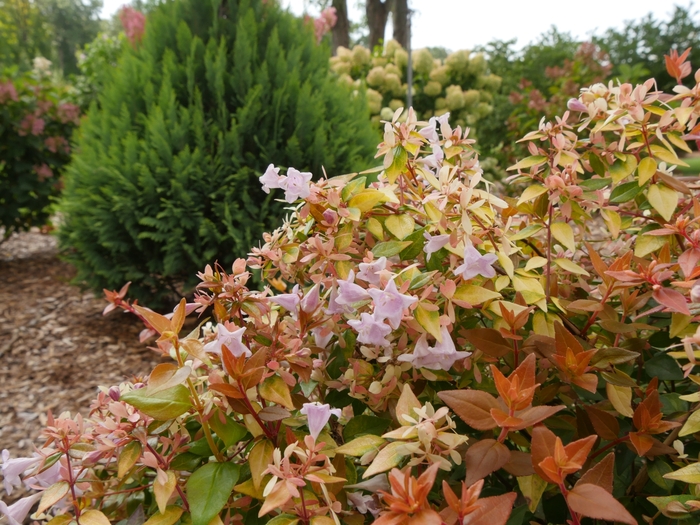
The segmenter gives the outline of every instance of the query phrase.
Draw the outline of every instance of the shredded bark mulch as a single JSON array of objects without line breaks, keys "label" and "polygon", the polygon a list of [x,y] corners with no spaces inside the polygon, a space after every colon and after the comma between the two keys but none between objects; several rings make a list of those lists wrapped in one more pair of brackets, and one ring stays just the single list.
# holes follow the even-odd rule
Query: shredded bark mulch
[{"label": "shredded bark mulch", "polygon": [[[106,301],[69,284],[75,272],[71,266],[57,257],[55,237],[37,232],[17,234],[0,246],[0,450],[8,448],[13,457],[31,455],[35,445],[40,443],[39,435],[49,410],[56,414],[66,411],[86,413],[98,386],[110,386],[136,375],[148,373],[159,361],[159,357],[138,340],[138,335],[143,326],[138,319],[120,312],[113,312],[106,317],[101,316]],[[14,492],[9,499],[0,487],[0,498],[7,502],[16,500],[22,491]]]}]

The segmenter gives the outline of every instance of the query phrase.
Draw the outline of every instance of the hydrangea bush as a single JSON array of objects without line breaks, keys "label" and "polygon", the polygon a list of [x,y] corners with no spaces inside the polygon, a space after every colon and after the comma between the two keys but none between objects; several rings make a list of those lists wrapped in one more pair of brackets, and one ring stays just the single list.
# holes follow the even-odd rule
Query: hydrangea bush
[{"label": "hydrangea bush", "polygon": [[[462,126],[473,126],[492,111],[493,94],[499,90],[501,78],[488,72],[487,62],[483,54],[478,53],[473,55],[467,50],[456,51],[442,60],[434,58],[428,49],[420,49],[413,52],[412,60],[414,80],[413,97],[414,110],[418,118],[426,119],[451,112],[453,123]],[[331,68],[345,83],[355,86],[366,85],[368,106],[375,122],[379,124],[381,119],[390,120],[394,111],[403,106],[407,90],[408,53],[397,41],[391,40],[381,54],[373,54],[369,49],[358,45],[351,50],[341,47],[337,48],[337,56],[331,57]]]},{"label": "hydrangea bush", "polygon": [[[698,358],[700,298],[700,205],[695,184],[673,175],[680,151],[700,133],[700,70],[693,88],[679,84],[691,68],[678,57],[668,65],[680,82],[673,95],[655,91],[653,79],[642,85],[594,85],[569,102],[570,111],[523,137],[531,154],[510,168],[513,183],[522,188],[519,198],[498,198],[484,178],[467,129],[451,126],[446,115],[420,123],[411,109],[401,123],[399,109],[386,124],[378,153],[383,166],[369,172],[311,181],[310,173],[269,167],[261,179],[264,189],[292,204],[283,226],[264,236],[264,243],[228,268],[207,266],[200,274],[197,298],[164,316],[126,299],[127,288],[107,294],[107,310],[122,309],[141,317],[165,359],[150,374],[100,391],[87,418],[68,414],[51,416],[34,458],[2,458],[7,492],[22,483],[37,491],[1,511],[17,525],[38,501],[33,517],[54,525],[171,524],[448,524],[495,525],[527,523],[669,523],[695,516],[700,504],[699,377],[693,373]],[[253,271],[259,271],[266,286],[258,292],[246,288]],[[185,329],[188,313],[201,315]]]},{"label": "hydrangea bush", "polygon": [[51,199],[56,195],[59,188],[59,172],[69,159],[71,133],[79,121],[80,109],[71,89],[53,78],[50,70],[51,62],[38,56],[34,62],[34,70],[23,73],[10,69],[0,72],[0,226],[5,230],[0,240],[9,238],[14,232],[25,230],[33,226],[43,226],[49,218]]}]

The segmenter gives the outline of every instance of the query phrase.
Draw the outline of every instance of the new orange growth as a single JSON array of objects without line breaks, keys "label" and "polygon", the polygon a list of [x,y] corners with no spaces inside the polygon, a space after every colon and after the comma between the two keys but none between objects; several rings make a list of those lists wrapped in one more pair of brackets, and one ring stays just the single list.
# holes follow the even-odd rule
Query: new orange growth
[{"label": "new orange growth", "polygon": [[670,54],[664,56],[667,70],[670,75],[675,78],[678,84],[682,83],[682,79],[688,76],[691,72],[691,64],[686,60],[692,48],[688,47],[679,57],[678,51],[674,49],[670,51]]},{"label": "new orange growth", "polygon": [[442,482],[443,493],[448,506],[440,512],[444,524],[451,525],[467,523],[471,525],[504,525],[508,519],[517,494],[513,492],[488,498],[478,499],[484,484],[483,479],[469,486],[465,482],[461,482],[461,497],[457,496],[446,481]]},{"label": "new orange growth", "polygon": [[410,468],[403,470],[393,469],[389,476],[391,488],[391,494],[380,490],[379,492],[389,508],[388,512],[384,511],[374,523],[376,525],[442,525],[441,515],[431,508],[427,498],[432,487],[439,467],[439,463],[434,463],[417,479],[411,475]]},{"label": "new orange growth", "polygon": [[563,483],[567,475],[574,473],[582,468],[598,436],[593,435],[573,442],[565,446],[559,437],[555,437],[554,454],[547,457],[538,464],[546,480],[559,485]]},{"label": "new orange growth", "polygon": [[630,441],[640,456],[647,454],[658,441],[650,436],[663,433],[682,425],[678,422],[662,421],[661,405],[657,388],[658,379],[654,378],[647,389],[646,398],[639,404],[634,413],[633,418],[633,422],[637,431],[629,433]]},{"label": "new orange growth", "polygon": [[591,368],[589,365],[591,359],[596,352],[596,349],[584,350],[582,346],[576,338],[559,323],[555,323],[556,343],[556,353],[553,355],[554,363],[560,371],[564,381],[572,383],[590,392],[595,393],[598,385],[598,377],[594,374],[588,372]]}]

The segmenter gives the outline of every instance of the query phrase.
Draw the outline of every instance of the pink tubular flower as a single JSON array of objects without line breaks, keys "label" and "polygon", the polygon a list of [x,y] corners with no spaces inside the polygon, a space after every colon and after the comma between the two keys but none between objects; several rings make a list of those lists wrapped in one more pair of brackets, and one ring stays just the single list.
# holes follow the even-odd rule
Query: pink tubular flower
[{"label": "pink tubular flower", "polygon": [[437,124],[441,124],[441,131],[443,126],[449,126],[448,123],[450,113],[448,112],[438,117],[431,117],[429,120],[428,125],[423,128],[419,131],[419,134],[428,140],[431,144],[439,142],[439,137],[437,131]]},{"label": "pink tubular flower", "polygon": [[491,278],[495,276],[495,271],[492,265],[497,259],[496,254],[487,254],[483,255],[475,248],[471,245],[466,245],[464,252],[464,263],[454,270],[455,275],[461,275],[463,279],[468,280],[480,275],[486,278]]},{"label": "pink tubular flower", "polygon": [[300,304],[301,310],[307,313],[311,313],[315,311],[318,307],[320,303],[320,284],[316,284],[305,294]]},{"label": "pink tubular flower", "polygon": [[423,368],[448,371],[456,361],[469,357],[472,352],[456,351],[454,343],[447,328],[443,326],[441,329],[442,342],[437,342],[433,348],[428,345],[426,334],[424,335],[416,342],[413,354],[405,354],[398,357],[398,361],[411,362],[415,368]]},{"label": "pink tubular flower", "polygon": [[285,199],[288,203],[292,203],[299,199],[304,199],[310,195],[310,189],[309,184],[313,175],[309,172],[301,172],[294,168],[288,168],[286,177],[279,182],[279,187],[285,190]]},{"label": "pink tubular flower", "polygon": [[264,192],[270,194],[270,189],[280,188],[280,183],[285,177],[279,175],[280,168],[276,168],[273,164],[270,164],[266,170],[263,176],[259,179],[263,186],[262,188]]},{"label": "pink tubular flower", "polygon": [[286,310],[290,312],[294,316],[296,316],[297,309],[300,304],[301,300],[299,292],[299,286],[295,285],[291,293],[285,294],[280,294],[269,298],[270,302],[277,304],[281,306]]},{"label": "pink tubular flower", "polygon": [[367,292],[372,297],[374,305],[374,316],[376,320],[387,320],[393,329],[397,329],[400,325],[404,310],[419,299],[410,295],[403,295],[399,293],[394,280],[392,279],[387,284],[384,290],[375,289],[371,289]]},{"label": "pink tubular flower", "polygon": [[310,434],[315,441],[329,420],[331,415],[335,415],[338,419],[341,415],[341,410],[337,408],[331,409],[329,405],[316,402],[312,402],[310,403],[304,403],[300,413],[307,416],[307,424]]},{"label": "pink tubular flower", "polygon": [[5,448],[2,452],[2,464],[0,468],[2,472],[5,491],[7,495],[11,495],[13,488],[21,485],[21,476],[24,472],[38,464],[41,460],[40,456],[10,459],[10,452]]},{"label": "pink tubular flower", "polygon": [[587,107],[580,100],[573,98],[572,98],[568,100],[567,104],[567,108],[572,111],[581,112],[583,112],[587,111]]},{"label": "pink tubular flower", "polygon": [[367,290],[356,284],[354,284],[354,272],[350,271],[347,280],[338,279],[338,288],[339,292],[334,302],[340,305],[350,305],[369,299],[370,295]]},{"label": "pink tubular flower", "polygon": [[355,310],[350,306],[345,304],[341,304],[337,302],[337,300],[340,294],[338,287],[332,287],[329,298],[328,307],[325,311],[326,315],[344,314],[351,313]]},{"label": "pink tubular flower", "polygon": [[427,242],[424,247],[423,251],[427,254],[425,259],[430,260],[431,255],[439,250],[448,244],[450,236],[446,234],[431,236],[428,232],[424,232],[424,237]]},{"label": "pink tubular flower", "polygon": [[8,507],[3,501],[0,501],[0,515],[3,515],[7,517],[9,525],[22,525],[34,504],[41,499],[43,492],[38,492],[30,496],[21,499]]},{"label": "pink tubular flower", "polygon": [[239,357],[242,355],[249,357],[253,354],[242,342],[242,337],[246,329],[245,327],[230,332],[224,324],[217,323],[217,338],[204,346],[204,351],[220,355],[222,354],[222,345],[225,345],[234,356]]},{"label": "pink tubular flower", "polygon": [[387,261],[386,257],[380,257],[380,258],[369,263],[360,263],[359,266],[360,270],[357,275],[357,278],[378,286],[380,283],[380,277],[379,272],[383,271],[386,267]]},{"label": "pink tubular flower", "polygon": [[376,319],[374,315],[363,312],[360,320],[349,320],[348,323],[358,334],[358,341],[361,343],[386,347],[390,346],[390,342],[386,338],[392,331],[391,327],[380,320]]}]

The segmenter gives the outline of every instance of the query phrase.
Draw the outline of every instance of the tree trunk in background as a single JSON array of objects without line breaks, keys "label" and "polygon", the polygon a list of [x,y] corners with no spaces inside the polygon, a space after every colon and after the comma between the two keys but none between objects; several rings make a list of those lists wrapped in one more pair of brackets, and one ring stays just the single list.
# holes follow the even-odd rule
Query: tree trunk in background
[{"label": "tree trunk in background", "polygon": [[389,7],[390,0],[366,0],[366,12],[369,29],[369,48],[371,50],[383,40],[390,6]]},{"label": "tree trunk in background", "polygon": [[332,45],[333,55],[336,55],[336,49],[340,46],[348,48],[350,44],[349,37],[349,29],[350,25],[348,17],[347,0],[332,0],[332,7],[336,8],[337,21],[332,30]]},{"label": "tree trunk in background", "polygon": [[392,14],[393,18],[393,38],[399,42],[404,49],[408,49],[408,0],[395,0],[394,6]]}]

